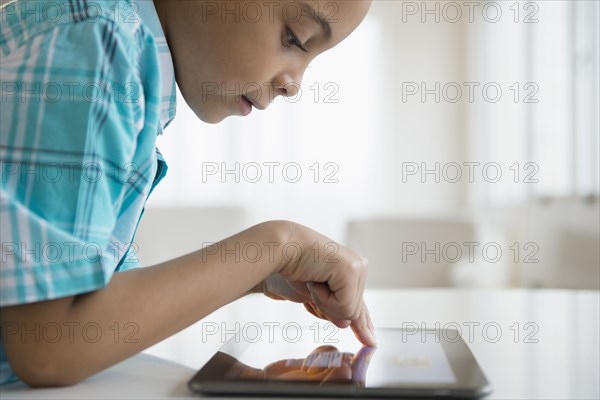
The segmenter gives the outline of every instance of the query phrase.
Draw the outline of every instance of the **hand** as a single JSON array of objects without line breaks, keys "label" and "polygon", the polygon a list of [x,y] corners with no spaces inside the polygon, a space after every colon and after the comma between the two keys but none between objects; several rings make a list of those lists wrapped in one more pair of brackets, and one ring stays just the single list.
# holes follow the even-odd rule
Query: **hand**
[{"label": "hand", "polygon": [[311,352],[306,358],[300,359],[286,359],[274,362],[268,365],[264,369],[264,379],[271,380],[310,381],[323,383],[330,382],[351,382],[353,377],[351,366],[353,354],[347,353],[342,353],[336,348],[332,346],[321,346]]},{"label": "hand", "polygon": [[366,372],[372,356],[376,348],[363,346],[356,354],[340,352],[335,346],[320,346],[311,352],[308,357],[301,359],[291,359],[278,361],[270,364],[263,369],[263,379],[274,380],[314,381],[323,383],[330,382],[352,382],[364,388],[366,380]]},{"label": "hand", "polygon": [[[363,297],[368,265],[368,261],[350,249],[336,243],[330,239],[302,225],[290,223],[291,232],[288,242],[295,246],[287,246],[290,251],[284,255],[286,259],[279,271],[266,279],[263,283],[262,292],[271,298],[302,303],[309,312],[318,317],[330,321],[340,328],[351,327],[356,336],[363,344],[371,346],[376,344],[373,325]],[[294,248],[298,249],[298,254],[292,255]]]}]

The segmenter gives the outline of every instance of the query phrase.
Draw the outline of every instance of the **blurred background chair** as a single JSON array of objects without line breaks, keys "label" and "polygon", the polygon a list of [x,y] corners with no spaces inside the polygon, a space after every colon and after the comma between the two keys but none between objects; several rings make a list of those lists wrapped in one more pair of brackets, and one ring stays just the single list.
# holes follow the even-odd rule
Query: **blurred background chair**
[{"label": "blurred background chair", "polygon": [[516,265],[513,285],[518,287],[579,289],[596,290],[600,289],[600,200],[593,196],[586,199],[572,197],[540,199],[527,207],[503,210],[496,218],[499,222],[499,228],[504,230],[511,238],[509,245],[514,242],[521,244],[520,262]]},{"label": "blurred background chair", "polygon": [[453,266],[469,254],[465,252],[465,243],[475,242],[475,230],[471,221],[454,219],[412,219],[391,218],[383,219],[354,220],[348,223],[347,236],[347,244],[369,260],[369,275],[366,287],[373,288],[421,287],[439,287],[450,286],[452,282],[451,277]]}]

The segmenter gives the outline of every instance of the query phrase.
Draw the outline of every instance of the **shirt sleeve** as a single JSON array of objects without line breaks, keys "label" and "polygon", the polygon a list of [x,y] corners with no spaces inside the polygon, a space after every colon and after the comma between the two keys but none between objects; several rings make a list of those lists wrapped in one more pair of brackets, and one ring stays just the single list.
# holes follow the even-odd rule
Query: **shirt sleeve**
[{"label": "shirt sleeve", "polygon": [[59,25],[37,35],[23,39],[19,46],[2,55],[1,74],[2,93],[0,129],[0,165],[2,169],[0,188],[1,285],[0,306],[29,303],[83,293],[103,287],[110,279],[123,255],[123,249],[115,248],[113,235],[119,213],[134,197],[143,195],[148,182],[142,179],[130,179],[132,172],[131,164],[144,118],[143,93],[139,75],[139,47],[132,35],[121,32],[116,24],[108,19]]}]

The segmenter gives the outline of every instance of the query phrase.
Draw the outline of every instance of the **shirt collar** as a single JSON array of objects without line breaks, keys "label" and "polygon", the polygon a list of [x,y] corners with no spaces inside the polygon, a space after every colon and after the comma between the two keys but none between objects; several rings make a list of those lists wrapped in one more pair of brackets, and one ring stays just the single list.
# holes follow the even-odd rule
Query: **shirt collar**
[{"label": "shirt collar", "polygon": [[137,6],[138,13],[143,23],[150,31],[154,39],[156,45],[160,66],[162,81],[160,105],[160,121],[158,134],[162,134],[164,130],[175,117],[176,109],[176,88],[174,68],[171,53],[154,4],[154,0],[132,0]]}]

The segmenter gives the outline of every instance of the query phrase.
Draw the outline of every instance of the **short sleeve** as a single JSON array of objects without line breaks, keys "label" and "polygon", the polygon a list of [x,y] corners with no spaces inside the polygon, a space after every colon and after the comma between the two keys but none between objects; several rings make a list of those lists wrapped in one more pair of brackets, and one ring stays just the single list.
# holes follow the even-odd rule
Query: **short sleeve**
[{"label": "short sleeve", "polygon": [[[139,45],[131,34],[122,32],[113,21],[101,19],[60,25],[25,40],[7,54],[3,54],[0,69],[3,94],[0,124],[0,160],[2,171],[0,187],[1,285],[0,306],[28,303],[68,296],[95,290],[107,284],[126,251],[123,247],[124,239],[115,237],[116,225],[120,215],[133,205],[145,200],[150,184],[147,175],[142,175],[132,161],[138,147],[139,134],[144,124],[144,93],[139,74]],[[148,160],[150,167],[156,160]]]}]

